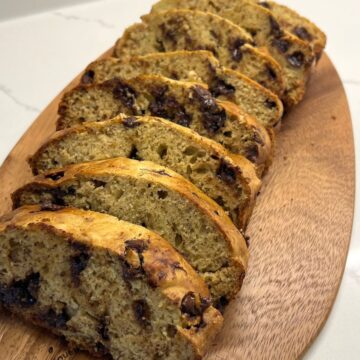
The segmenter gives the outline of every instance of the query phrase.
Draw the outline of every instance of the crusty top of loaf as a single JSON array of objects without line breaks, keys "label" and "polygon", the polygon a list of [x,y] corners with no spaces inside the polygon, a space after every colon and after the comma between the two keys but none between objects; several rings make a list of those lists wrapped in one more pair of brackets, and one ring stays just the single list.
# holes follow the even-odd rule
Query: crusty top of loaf
[{"label": "crusty top of loaf", "polygon": [[[191,203],[206,215],[208,218],[223,235],[227,242],[230,250],[233,255],[233,260],[237,262],[246,269],[249,255],[245,239],[222,208],[214,201],[207,196],[189,181],[170,169],[147,161],[138,161],[125,158],[116,158],[112,159],[72,165],[55,171],[51,171],[41,176],[36,177],[34,181],[17,190],[12,196],[15,208],[17,205],[18,199],[22,192],[37,185],[44,186],[50,189],[65,185],[75,179],[90,176],[98,177],[109,176],[115,176],[134,178],[141,178],[150,182],[156,183],[180,194]],[[61,174],[57,180],[51,180],[51,174]]]},{"label": "crusty top of loaf", "polygon": [[[100,213],[73,208],[55,208],[51,210],[42,210],[41,206],[33,205],[22,207],[0,218],[0,233],[8,228],[25,230],[40,229],[64,236],[71,242],[81,243],[95,250],[101,248],[124,257],[125,247],[132,241],[135,247],[137,240],[143,240],[147,250],[142,252],[143,258],[142,267],[152,286],[156,287],[176,306],[180,307],[183,298],[190,292],[198,294],[204,299],[209,298],[209,291],[204,281],[177,251],[165,240],[155,233],[140,226],[119,220],[112,216]],[[204,354],[210,340],[221,328],[223,319],[220,313],[210,305],[205,311],[203,315],[206,326],[198,329],[192,328],[188,329],[182,328],[177,329],[195,346],[199,356]]]}]

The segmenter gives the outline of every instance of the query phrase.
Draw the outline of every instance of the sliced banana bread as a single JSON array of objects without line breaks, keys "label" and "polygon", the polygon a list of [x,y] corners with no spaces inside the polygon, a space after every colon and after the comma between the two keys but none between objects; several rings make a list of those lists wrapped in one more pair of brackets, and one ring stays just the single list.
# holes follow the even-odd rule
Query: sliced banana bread
[{"label": "sliced banana bread", "polygon": [[314,54],[310,45],[306,43],[289,33],[282,30],[271,13],[266,9],[262,7],[245,0],[191,0],[187,1],[177,0],[162,0],[153,7],[152,13],[157,13],[176,8],[187,8],[193,10],[197,10],[208,11],[227,19],[251,33],[257,46],[261,47],[265,47],[268,52],[281,66],[283,70],[285,82],[285,91],[283,100],[287,107],[295,106],[302,98],[305,91],[305,87],[314,58]]},{"label": "sliced banana bread", "polygon": [[176,80],[202,82],[208,86],[209,90],[213,96],[221,100],[225,100],[233,102],[267,128],[277,124],[281,119],[283,112],[283,108],[282,103],[278,97],[270,91],[239,72],[220,66],[219,62],[210,52],[202,50],[197,51],[179,51],[163,53],[155,53],[137,57],[132,57],[126,60],[113,58],[108,58],[96,61],[89,65],[82,76],[82,84],[86,85],[96,83],[100,83],[113,78],[118,77],[126,79],[132,78],[144,74],[154,74],[161,75]]},{"label": "sliced banana bread", "polygon": [[[245,228],[251,214],[261,184],[253,164],[241,156],[235,156],[217,143],[209,139],[202,137],[193,131],[163,119],[152,117],[129,117],[122,115],[114,119],[102,122],[91,122],[56,133],[36,152],[29,162],[34,174],[40,174],[52,169],[79,163],[121,157],[151,161],[170,168],[194,183],[197,187],[223,207],[239,228]],[[225,177],[221,174],[226,168],[231,177]]]},{"label": "sliced banana bread", "polygon": [[[233,298],[241,286],[247,262],[248,252],[244,238],[221,207],[208,197],[190,182],[168,168],[149,162],[143,162],[122,158],[113,159],[69,166],[61,170],[40,176],[14,193],[13,198],[15,207],[28,204],[45,204],[45,206],[72,206],[107,213],[126,221],[141,225],[157,232],[171,243],[199,273],[209,286],[215,305],[222,304]],[[225,177],[232,177],[225,167],[221,174]]]},{"label": "sliced banana bread", "polygon": [[0,304],[23,318],[56,334],[64,336],[71,346],[86,350],[101,358],[134,360],[163,359],[198,359],[203,356],[212,339],[221,328],[222,315],[210,305],[209,292],[204,282],[184,259],[160,236],[142,227],[119,220],[111,216],[72,208],[42,210],[39,206],[22,207],[0,219]]},{"label": "sliced banana bread", "polygon": [[118,78],[101,83],[88,86],[80,86],[65,94],[59,106],[60,117],[57,126],[59,130],[89,121],[100,121],[110,119],[121,113],[132,115],[150,115],[164,118],[191,129],[203,136],[210,138],[220,143],[229,150],[234,153],[243,155],[257,165],[266,164],[269,155],[270,139],[266,130],[251,117],[242,111],[232,103],[216,101],[206,89],[198,84],[178,81],[169,79],[159,76],[144,75],[126,81]]},{"label": "sliced banana bread", "polygon": [[242,28],[225,19],[214,14],[197,11],[181,10],[172,10],[164,12],[147,15],[142,18],[143,22],[134,25],[127,29],[122,37],[116,42],[114,53],[115,57],[124,58],[136,55],[144,55],[149,53],[164,52],[179,50],[207,50],[212,52],[219,60],[222,65],[239,71],[279,95],[283,94],[284,86],[284,81],[281,67],[272,57],[254,47],[252,36]]},{"label": "sliced banana bread", "polygon": [[326,36],[324,32],[308,19],[300,15],[295,11],[285,6],[272,1],[265,1],[251,0],[271,11],[274,16],[279,23],[282,27],[295,35],[302,40],[309,43],[312,47],[318,59],[320,58],[323,51],[326,45]]}]

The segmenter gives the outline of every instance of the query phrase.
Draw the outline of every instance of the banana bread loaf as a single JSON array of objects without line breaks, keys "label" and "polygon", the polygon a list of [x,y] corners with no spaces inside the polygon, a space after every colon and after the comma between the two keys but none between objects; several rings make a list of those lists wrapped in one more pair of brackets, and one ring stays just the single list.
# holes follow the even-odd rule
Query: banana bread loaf
[{"label": "banana bread loaf", "polygon": [[326,45],[326,36],[323,31],[316,26],[316,25],[306,18],[300,15],[295,11],[285,6],[272,1],[265,1],[251,0],[271,11],[275,18],[284,29],[286,29],[302,40],[309,43],[312,47],[316,55],[317,59],[319,59]]},{"label": "banana bread loaf", "polygon": [[258,164],[267,162],[263,155],[269,153],[269,136],[266,129],[232,103],[216,101],[205,88],[197,84],[172,80],[159,76],[144,75],[126,81],[118,78],[101,83],[88,86],[80,86],[65,94],[59,106],[59,112],[58,129],[63,129],[89,121],[100,121],[110,119],[121,113],[129,115],[150,115],[164,118],[191,129],[203,136],[210,138],[220,143],[230,151],[244,156],[251,161]]},{"label": "banana bread loaf", "polygon": [[[252,211],[261,182],[257,176],[254,165],[241,156],[235,156],[217,143],[201,136],[186,128],[162,119],[148,116],[140,117],[129,117],[121,115],[116,118],[102,122],[91,122],[55,133],[34,155],[29,162],[34,174],[40,174],[52,169],[79,163],[121,157],[150,161],[170,168],[189,180],[212,199],[222,206],[239,228],[245,228]],[[228,168],[234,175],[229,179],[220,176],[224,167]]]},{"label": "banana bread loaf", "polygon": [[153,8],[152,13],[162,12],[170,9],[183,8],[185,7],[192,10],[197,10],[208,11],[227,19],[251,33],[257,46],[266,48],[268,52],[281,66],[283,70],[285,83],[285,92],[282,99],[287,107],[295,106],[302,98],[305,91],[305,87],[314,59],[314,54],[310,45],[297,38],[297,37],[281,29],[273,16],[267,9],[252,3],[247,0],[191,0],[187,1],[177,0],[160,0]]},{"label": "banana bread loaf", "polygon": [[162,359],[198,359],[203,356],[211,340],[221,327],[222,315],[210,305],[208,289],[203,281],[183,258],[160,236],[142,227],[118,220],[112,216],[70,208],[54,208],[43,210],[38,206],[22,207],[0,219],[0,304],[25,319],[65,338],[71,346],[85,350],[103,358],[135,360]]},{"label": "banana bread loaf", "polygon": [[[72,206],[110,214],[122,219],[155,231],[171,243],[199,273],[209,286],[214,303],[218,306],[232,299],[240,289],[248,258],[248,252],[244,238],[220,206],[209,198],[191,183],[170,169],[148,162],[143,162],[122,158],[75,165],[37,177],[34,181],[15,192],[13,196],[14,206],[34,204],[44,204],[48,206]],[[222,177],[231,177],[231,173],[224,169]]]},{"label": "banana bread loaf", "polygon": [[82,77],[82,84],[86,85],[103,82],[117,77],[128,79],[144,74],[158,74],[176,80],[201,82],[206,84],[212,95],[218,99],[233,102],[267,128],[279,123],[283,113],[283,105],[279,98],[269,90],[237,71],[222,67],[217,59],[209,51],[199,50],[197,51],[178,51],[163,53],[155,53],[128,59],[107,58],[93,62],[86,69]]},{"label": "banana bread loaf", "polygon": [[127,29],[124,34],[115,44],[114,56],[122,59],[136,55],[144,55],[149,53],[164,52],[179,50],[207,50],[212,52],[219,60],[222,65],[232,69],[237,70],[279,95],[283,94],[284,86],[284,81],[281,67],[272,57],[253,46],[253,40],[250,34],[240,27],[229,21],[214,14],[197,11],[181,10],[171,10],[164,12],[147,15],[142,18],[143,22],[134,25]]}]

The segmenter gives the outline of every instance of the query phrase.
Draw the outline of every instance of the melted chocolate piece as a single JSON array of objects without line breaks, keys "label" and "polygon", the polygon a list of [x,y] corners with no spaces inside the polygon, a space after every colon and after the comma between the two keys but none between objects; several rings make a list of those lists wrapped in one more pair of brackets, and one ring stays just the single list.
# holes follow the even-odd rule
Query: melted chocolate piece
[{"label": "melted chocolate piece", "polygon": [[194,292],[188,292],[183,298],[180,307],[181,312],[190,316],[202,316],[205,310],[210,306],[210,302],[209,299],[202,298],[196,299],[196,296]]},{"label": "melted chocolate piece", "polygon": [[217,170],[216,175],[223,181],[229,184],[234,184],[236,181],[237,172],[235,168],[227,163],[226,161],[222,160],[221,159],[220,165]]},{"label": "melted chocolate piece", "polygon": [[299,51],[297,51],[292,54],[288,56],[288,61],[292,67],[299,68],[304,65],[305,59],[305,57],[303,53]]},{"label": "melted chocolate piece", "polygon": [[13,306],[11,305],[19,306],[23,308],[31,307],[37,303],[37,299],[38,291],[40,287],[40,273],[32,273],[25,278],[25,279],[13,281],[10,285],[0,285],[0,303],[6,306]]},{"label": "melted chocolate piece", "polygon": [[81,83],[86,85],[91,84],[94,82],[95,72],[92,70],[87,70],[83,75],[81,79]]},{"label": "melted chocolate piece", "polygon": [[108,326],[109,324],[108,319],[106,316],[99,321],[98,332],[103,340],[108,340],[110,339]]},{"label": "melted chocolate piece", "polygon": [[241,48],[246,42],[242,39],[238,38],[230,44],[230,51],[232,58],[234,61],[239,62],[242,60],[243,56],[242,50]]},{"label": "melted chocolate piece", "polygon": [[289,50],[290,46],[289,42],[287,40],[281,39],[274,39],[272,43],[272,45],[276,47],[281,53],[285,53]]},{"label": "melted chocolate piece", "polygon": [[220,130],[225,124],[226,118],[226,114],[225,110],[220,107],[216,102],[215,98],[212,97],[210,92],[200,86],[193,86],[193,92],[194,98],[198,101],[202,115],[202,120],[204,128],[210,133],[214,134]]},{"label": "melted chocolate piece", "polygon": [[279,24],[275,19],[273,16],[269,16],[269,18],[271,29],[271,34],[276,38],[278,38],[282,36],[283,34],[283,32]]},{"label": "melted chocolate piece", "polygon": [[146,301],[141,299],[142,300],[137,300],[133,302],[133,309],[135,316],[135,318],[140,325],[145,328],[149,326],[150,326],[150,317],[151,315],[150,308]]},{"label": "melted chocolate piece", "polygon": [[215,305],[216,308],[223,314],[227,305],[229,304],[229,300],[224,296],[220,297],[220,298]]},{"label": "melted chocolate piece", "polygon": [[310,34],[306,28],[301,26],[298,26],[293,29],[293,33],[298,37],[303,40],[308,41],[309,41],[313,40],[313,36]]},{"label": "melted chocolate piece", "polygon": [[248,160],[252,162],[256,162],[257,159],[259,155],[259,150],[257,145],[250,145],[252,146],[248,146],[245,151],[245,155]]},{"label": "melted chocolate piece", "polygon": [[123,120],[123,126],[129,128],[134,128],[140,126],[141,124],[137,119],[136,117],[128,117]]},{"label": "melted chocolate piece", "polygon": [[185,127],[189,127],[192,119],[190,115],[186,113],[184,106],[179,103],[174,96],[170,95],[166,95],[168,89],[167,85],[162,87],[154,87],[151,92],[154,98],[154,100],[150,103],[149,108],[151,115],[161,117],[172,121],[180,125]]},{"label": "melted chocolate piece", "polygon": [[106,184],[106,182],[99,180],[95,180],[97,179],[93,180],[92,181],[92,182],[95,188],[104,187]]},{"label": "melted chocolate piece", "polygon": [[47,326],[58,329],[66,329],[67,327],[67,323],[70,319],[70,317],[66,311],[66,308],[62,309],[61,313],[57,313],[54,309],[50,308],[48,311],[40,315],[39,318],[41,321],[46,322]]},{"label": "melted chocolate piece", "polygon": [[275,71],[271,67],[267,66],[267,71],[269,79],[274,80],[278,79],[277,78],[277,75]]},{"label": "melted chocolate piece", "polygon": [[112,90],[114,99],[119,100],[129,109],[133,110],[135,102],[137,95],[134,89],[129,85],[119,79],[112,79],[114,80],[110,80],[110,81],[113,86]]},{"label": "melted chocolate piece", "polygon": [[227,84],[224,80],[217,77],[212,84],[210,91],[214,97],[218,97],[222,95],[227,96],[233,95],[235,92],[235,88],[233,85],[229,84]]},{"label": "melted chocolate piece", "polygon": [[78,287],[80,284],[80,274],[86,269],[88,262],[90,258],[89,250],[87,246],[83,244],[79,244],[73,243],[72,246],[76,251],[78,253],[70,257],[70,269],[72,281],[75,287]]}]

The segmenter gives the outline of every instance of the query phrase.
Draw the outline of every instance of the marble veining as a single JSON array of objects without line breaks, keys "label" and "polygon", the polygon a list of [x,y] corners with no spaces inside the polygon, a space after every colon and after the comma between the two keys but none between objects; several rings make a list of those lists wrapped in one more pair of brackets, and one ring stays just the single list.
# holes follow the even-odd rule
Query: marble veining
[{"label": "marble veining", "polygon": [[9,98],[16,104],[27,111],[38,113],[40,112],[40,109],[26,103],[13,94],[13,91],[9,88],[2,84],[0,84],[0,92],[7,96]]},{"label": "marble veining", "polygon": [[118,27],[114,24],[112,24],[105,21],[101,19],[88,18],[86,17],[69,14],[66,14],[59,11],[58,11],[51,13],[54,15],[62,18],[63,19],[73,21],[77,21],[89,23],[93,23],[99,25],[104,28],[112,29]]}]

